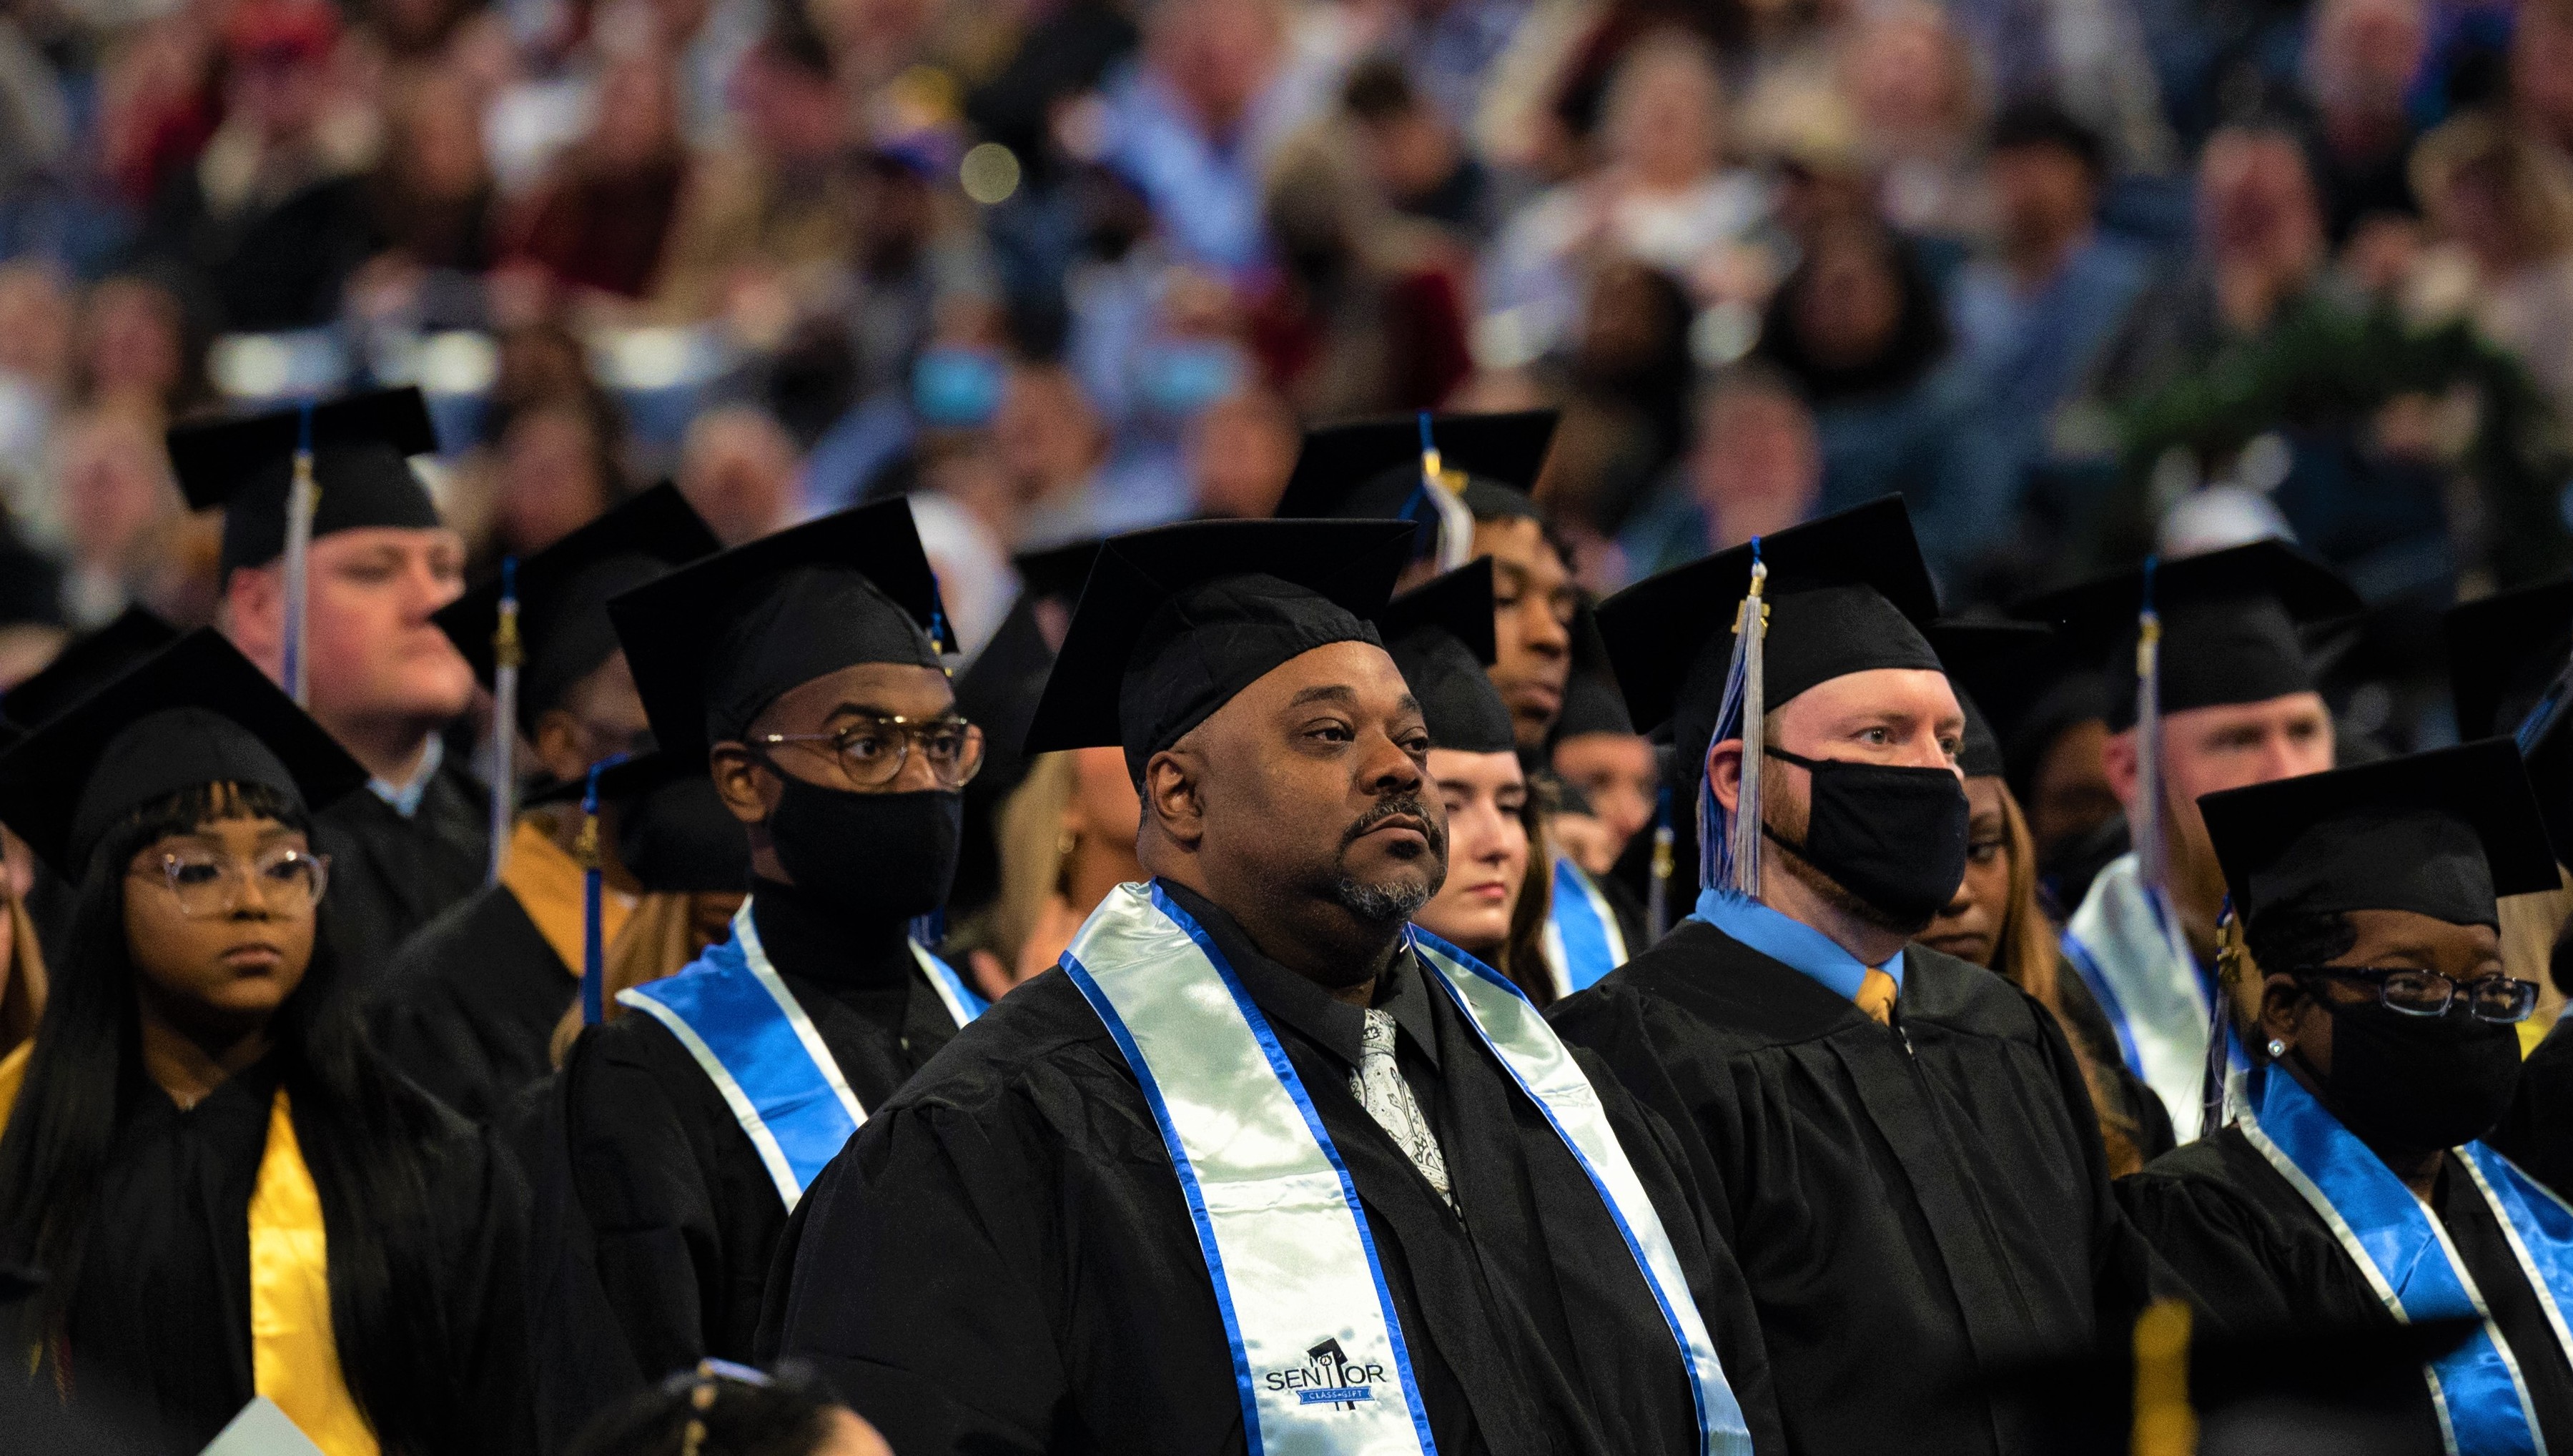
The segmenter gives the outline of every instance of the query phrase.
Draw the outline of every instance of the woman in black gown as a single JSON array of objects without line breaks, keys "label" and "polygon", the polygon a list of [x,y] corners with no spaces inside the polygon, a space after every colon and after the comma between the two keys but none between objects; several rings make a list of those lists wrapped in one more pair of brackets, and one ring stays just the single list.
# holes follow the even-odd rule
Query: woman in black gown
[{"label": "woman in black gown", "polygon": [[368,1057],[353,1014],[351,982],[334,949],[326,863],[309,846],[313,810],[365,781],[365,772],[221,638],[201,632],[151,660],[0,758],[0,817],[80,890],[71,929],[37,1036],[0,1066],[0,1258],[44,1276],[0,1321],[12,1370],[152,1450],[197,1452],[256,1396],[267,1397],[332,1456],[524,1450],[528,1362],[520,1316],[521,1198],[505,1163],[479,1134]]}]

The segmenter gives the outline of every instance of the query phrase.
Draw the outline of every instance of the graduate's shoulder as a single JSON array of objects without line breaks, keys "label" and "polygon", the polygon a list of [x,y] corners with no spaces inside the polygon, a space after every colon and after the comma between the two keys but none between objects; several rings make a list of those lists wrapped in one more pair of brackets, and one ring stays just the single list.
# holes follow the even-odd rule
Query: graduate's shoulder
[{"label": "graduate's shoulder", "polygon": [[2175,1221],[2202,1227],[2210,1225],[2240,1231],[2274,1229],[2279,1223],[2280,1193],[2296,1196],[2238,1127],[2231,1126],[2174,1148],[2115,1184],[2119,1200],[2149,1239]]},{"label": "graduate's shoulder", "polygon": [[1132,1092],[1140,1099],[1132,1074],[1095,1011],[1066,974],[1057,967],[1010,991],[942,1048],[879,1109],[877,1116],[928,1111],[975,1114],[995,1112],[1039,1092]]},{"label": "graduate's shoulder", "polygon": [[1555,1003],[1547,1017],[1567,1041],[1595,1048],[1639,1031],[1657,1041],[1675,1041],[1705,1051],[1739,1051],[1813,1041],[1847,1028],[1850,1003],[1806,976],[1693,918],[1681,922],[1652,947],[1591,987]]},{"label": "graduate's shoulder", "polygon": [[478,993],[515,968],[529,946],[544,950],[558,977],[565,973],[509,891],[497,885],[485,887],[437,913],[396,950],[376,997],[391,1006],[416,1006],[452,1000],[459,992]]},{"label": "graduate's shoulder", "polygon": [[2018,1041],[2039,1038],[2048,1019],[2041,1003],[1999,973],[1916,943],[1905,947],[1905,976],[1900,1005],[1907,1025],[1930,1022],[1963,1034],[2007,1037]]}]

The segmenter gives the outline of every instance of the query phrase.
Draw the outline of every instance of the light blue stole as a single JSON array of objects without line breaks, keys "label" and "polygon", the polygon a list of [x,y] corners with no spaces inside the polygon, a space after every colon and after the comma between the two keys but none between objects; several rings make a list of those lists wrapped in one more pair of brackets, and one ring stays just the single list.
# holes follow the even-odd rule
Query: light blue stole
[{"label": "light blue stole", "polygon": [[[2464,1344],[2429,1365],[2425,1372],[2448,1451],[2461,1456],[2536,1456],[2546,1450],[2517,1356],[2491,1321],[2486,1303],[2437,1218],[2390,1169],[2289,1075],[2271,1068],[2261,1080],[2256,1113],[2236,1123],[2253,1145],[2320,1215],[2386,1307],[2402,1322],[2468,1316],[2485,1322]],[[2566,1358],[2573,1350],[2562,1311],[2573,1298],[2573,1210],[2482,1142],[2458,1148],[2458,1160],[2495,1216],[2548,1318],[2557,1349],[2529,1352],[2532,1358]]]},{"label": "light blue stole", "polygon": [[[789,1211],[824,1165],[838,1152],[867,1115],[817,1031],[764,952],[746,900],[732,920],[732,934],[675,975],[619,992],[618,1003],[654,1018],[682,1044],[717,1089],[756,1149]],[[909,947],[927,982],[960,1028],[989,1008],[952,970],[915,941]]]},{"label": "light blue stole", "polygon": [[1543,934],[1543,950],[1558,999],[1594,985],[1629,959],[1622,932],[1610,905],[1589,875],[1568,856],[1555,857],[1549,916]]},{"label": "light blue stole", "polygon": [[[1060,964],[1097,1013],[1133,1072],[1160,1129],[1196,1228],[1232,1353],[1252,1456],[1434,1456],[1404,1338],[1353,1182],[1277,1036],[1211,938],[1157,883],[1115,889],[1086,922]],[[1749,1456],[1748,1431],[1660,1220],[1610,1127],[1595,1090],[1522,993],[1477,961],[1415,928],[1410,934],[1417,961],[1549,1121],[1591,1180],[1640,1268],[1689,1374],[1705,1456]]]}]

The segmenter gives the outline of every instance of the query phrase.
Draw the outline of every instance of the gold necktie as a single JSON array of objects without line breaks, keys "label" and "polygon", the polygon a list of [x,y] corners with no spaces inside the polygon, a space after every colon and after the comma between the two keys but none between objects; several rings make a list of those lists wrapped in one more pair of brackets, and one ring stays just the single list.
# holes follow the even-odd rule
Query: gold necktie
[{"label": "gold necktie", "polygon": [[1860,1010],[1882,1025],[1890,1025],[1890,1017],[1898,994],[1898,985],[1892,976],[1883,969],[1869,968],[1854,1000]]}]

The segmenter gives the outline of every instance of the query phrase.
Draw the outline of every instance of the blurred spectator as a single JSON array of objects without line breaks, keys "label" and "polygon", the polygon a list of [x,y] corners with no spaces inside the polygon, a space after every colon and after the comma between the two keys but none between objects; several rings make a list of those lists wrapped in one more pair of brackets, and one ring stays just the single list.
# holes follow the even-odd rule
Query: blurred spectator
[{"label": "blurred spectator", "polygon": [[119,410],[94,410],[69,419],[56,433],[50,493],[61,511],[67,561],[62,592],[64,621],[78,631],[101,626],[151,592],[168,533],[184,512],[154,420]]},{"label": "blurred spectator", "polygon": [[604,421],[573,398],[553,399],[512,414],[496,445],[490,517],[492,556],[524,556],[535,553],[612,507],[624,493],[614,437]]},{"label": "blurred spectator", "polygon": [[1539,497],[1571,527],[1612,534],[1688,445],[1690,400],[1694,376],[1691,303],[1681,282],[1634,259],[1614,259],[1602,266],[1591,280],[1577,346],[1568,369],[1570,388],[1552,457],[1539,487]]},{"label": "blurred spectator", "polygon": [[1583,817],[1596,825],[1596,832],[1560,839],[1561,847],[1595,877],[1609,874],[1631,840],[1651,826],[1663,777],[1653,744],[1644,735],[1601,730],[1565,734],[1552,745],[1549,758],[1554,773],[1569,789],[1578,791]]},{"label": "blurred spectator", "polygon": [[215,87],[216,47],[207,16],[183,10],[139,26],[108,58],[100,75],[98,163],[126,202],[138,208],[150,203],[182,171],[194,164],[222,118],[224,107]]},{"label": "blurred spectator", "polygon": [[554,169],[509,228],[505,254],[537,265],[558,284],[629,300],[643,299],[658,279],[688,166],[679,131],[674,65],[666,54],[645,46],[610,59],[599,83],[589,130]]},{"label": "blurred spectator", "polygon": [[22,517],[37,518],[47,513],[33,486],[52,422],[64,404],[71,383],[73,307],[65,281],[56,270],[39,260],[0,265],[0,502]]},{"label": "blurred spectator", "polygon": [[370,179],[371,204],[383,245],[407,268],[479,273],[491,263],[495,184],[484,152],[475,90],[452,69],[427,67],[400,73],[388,109],[388,137],[383,156]]},{"label": "blurred spectator", "polygon": [[1465,263],[1439,231],[1388,215],[1374,181],[1361,175],[1344,131],[1317,127],[1283,147],[1267,189],[1267,220],[1279,257],[1273,285],[1251,306],[1249,337],[1271,379],[1308,420],[1437,407],[1468,372],[1461,277]]},{"label": "blurred spectator", "polygon": [[1742,248],[1764,221],[1768,204],[1763,187],[1748,174],[1724,169],[1725,122],[1722,86],[1714,61],[1701,45],[1677,32],[1640,40],[1618,67],[1601,122],[1603,160],[1597,171],[1543,192],[1511,218],[1490,259],[1477,356],[1486,364],[1510,365],[1539,358],[1575,341],[1589,276],[1604,263],[1623,257],[1682,280],[1691,299],[1703,303],[1752,291],[1759,265]]},{"label": "blurred spectator", "polygon": [[2573,167],[2562,154],[2484,116],[2469,116],[2447,123],[2424,139],[2413,160],[2414,186],[2443,245],[2440,257],[2424,261],[2420,290],[2426,301],[2462,290],[2464,310],[2482,334],[2518,359],[2559,411],[2573,410]]},{"label": "blurred spectator", "polygon": [[2406,167],[2416,136],[2408,94],[2427,52],[2425,0],[2319,0],[2310,13],[2306,68],[2308,93],[2315,114],[2314,165],[2332,242],[2346,241],[2362,221],[2390,215],[2407,216],[2417,212]]},{"label": "blurred spectator", "polygon": [[[73,144],[72,117],[59,80],[14,16],[0,16],[0,213],[6,213],[32,186],[62,169]],[[0,223],[0,256],[7,255],[10,229]]]},{"label": "blurred spectator", "polygon": [[1770,364],[1753,362],[1720,371],[1700,393],[1697,440],[1684,469],[1674,473],[1637,512],[1619,538],[1630,578],[1638,578],[1792,525],[1816,513],[1822,492],[1821,453],[1813,415],[1786,374]]},{"label": "blurred spectator", "polygon": [[335,9],[324,0],[241,0],[225,22],[226,85],[222,123],[192,165],[168,171],[145,222],[141,246],[146,254],[188,281],[204,311],[225,330],[263,332],[315,327],[339,315],[345,282],[376,250],[361,165],[369,138],[364,119],[335,106],[331,62],[340,34]]},{"label": "blurred spectator", "polygon": [[2532,136],[2560,152],[2573,153],[2573,4],[2565,0],[2530,0],[2511,9],[2508,96],[2514,120]]},{"label": "blurred spectator", "polygon": [[1856,112],[1854,122],[1881,178],[1877,191],[1884,217],[1900,231],[1968,239],[1982,235],[1986,224],[1975,156],[1983,122],[1974,56],[1946,10],[1925,0],[1910,0],[1858,16],[1840,53],[1834,82]]},{"label": "blurred spectator", "polygon": [[774,418],[754,406],[736,405],[711,409],[691,422],[681,450],[675,481],[682,493],[727,547],[755,539],[791,523],[796,515],[796,452],[792,440]]},{"label": "blurred spectator", "polygon": [[[1455,119],[1418,93],[1400,62],[1380,56],[1355,66],[1342,89],[1342,104],[1354,125],[1365,164],[1388,204],[1400,214],[1441,225],[1459,237],[1480,244],[1492,231],[1492,181],[1486,167],[1467,150]],[[1460,0],[1440,8],[1442,14],[1499,8]]]},{"label": "blurred spectator", "polygon": [[161,284],[135,275],[118,275],[94,285],[81,305],[72,364],[76,393],[84,403],[138,410],[167,422],[212,403],[212,389],[204,373],[202,342],[192,336],[180,300]]},{"label": "blurred spectator", "polygon": [[1106,432],[1070,370],[1059,364],[1021,364],[1010,370],[990,431],[1000,466],[1006,473],[1018,528],[1015,548],[1030,549],[1113,532],[1116,507],[1103,472],[1109,446]]},{"label": "blurred spectator", "polygon": [[1300,448],[1300,431],[1292,411],[1274,392],[1253,386],[1221,398],[1190,420],[1185,446],[1186,468],[1196,512],[1205,517],[1267,518],[1275,512]]},{"label": "blurred spectator", "polygon": [[1958,278],[1951,313],[1963,361],[1979,400],[1961,468],[1993,510],[1997,527],[2017,507],[2028,471],[2049,456],[2057,409],[2081,385],[2102,345],[2110,338],[2146,282],[2148,262],[2137,249],[2100,235],[2096,215],[2105,178],[2105,150],[2095,134],[2051,102],[2020,102],[2005,109],[1994,123],[1986,169],[1994,197],[1994,255],[1971,262]]}]

